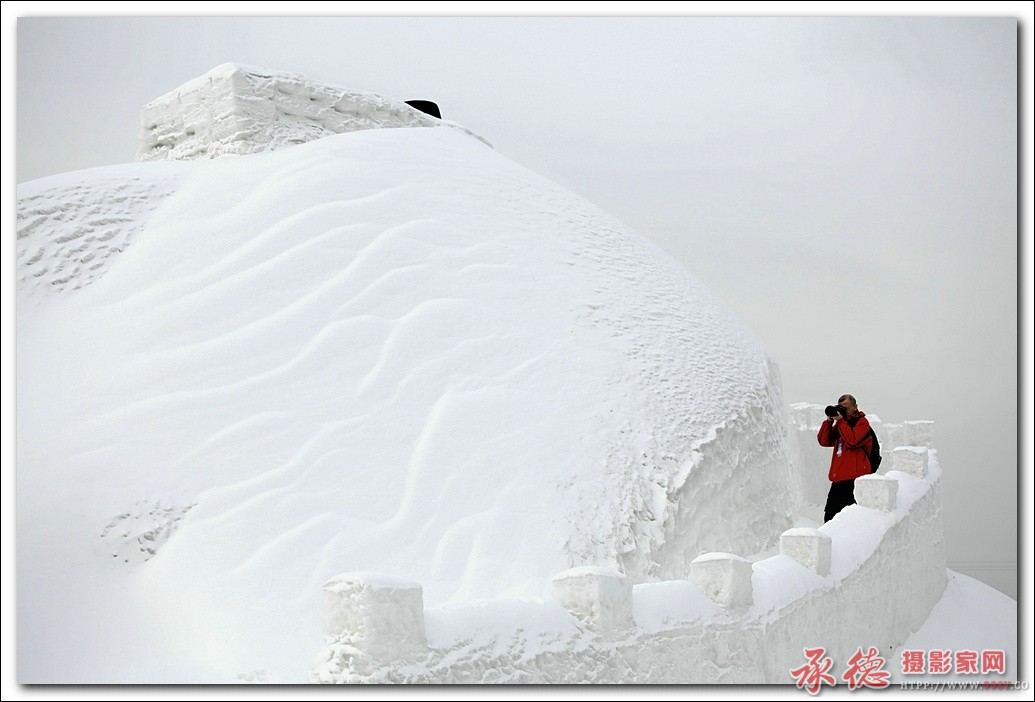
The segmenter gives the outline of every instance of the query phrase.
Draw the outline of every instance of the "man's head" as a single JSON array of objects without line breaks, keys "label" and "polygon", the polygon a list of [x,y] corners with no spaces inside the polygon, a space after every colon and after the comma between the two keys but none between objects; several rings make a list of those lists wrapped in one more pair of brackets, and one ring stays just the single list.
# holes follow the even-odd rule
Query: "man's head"
[{"label": "man's head", "polygon": [[853,395],[845,394],[838,399],[838,404],[846,408],[848,416],[852,416],[858,412],[858,405]]}]

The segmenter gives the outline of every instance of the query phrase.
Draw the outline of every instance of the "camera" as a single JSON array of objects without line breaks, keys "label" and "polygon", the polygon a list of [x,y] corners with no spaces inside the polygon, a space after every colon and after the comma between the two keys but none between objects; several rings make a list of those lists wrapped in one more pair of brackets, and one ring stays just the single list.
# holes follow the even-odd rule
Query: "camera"
[{"label": "camera", "polygon": [[830,405],[825,408],[825,412],[826,416],[832,418],[836,417],[840,415],[842,418],[846,418],[847,414],[847,410],[844,406],[838,405]]}]

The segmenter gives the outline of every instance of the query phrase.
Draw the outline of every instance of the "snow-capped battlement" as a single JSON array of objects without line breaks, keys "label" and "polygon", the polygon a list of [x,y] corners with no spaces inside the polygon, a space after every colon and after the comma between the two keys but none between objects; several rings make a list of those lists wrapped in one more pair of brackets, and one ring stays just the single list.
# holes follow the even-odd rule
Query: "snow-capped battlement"
[{"label": "snow-capped battlement", "polygon": [[[946,578],[939,470],[933,451],[924,445],[893,449],[895,466],[889,474],[868,476],[857,487],[858,505],[847,507],[835,519],[817,529],[798,527],[782,532],[779,554],[753,562],[733,553],[704,553],[692,561],[688,579],[632,585],[621,572],[599,567],[576,567],[554,577],[553,602],[490,601],[477,604],[477,617],[470,606],[433,608],[420,617],[406,610],[407,627],[398,627],[398,600],[420,606],[414,583],[400,584],[399,597],[392,598],[381,592],[359,603],[351,602],[325,610],[327,640],[312,675],[313,682],[382,683],[746,683],[791,684],[790,670],[803,662],[802,649],[820,646],[842,664],[858,649],[874,648],[887,657],[921,625],[944,591]],[[390,628],[405,640],[425,641],[419,648],[366,647],[363,642],[369,631]],[[930,439],[932,422],[903,424],[908,440]],[[362,623],[350,613],[369,599]],[[815,434],[805,421],[797,430],[803,434]],[[809,407],[794,407],[798,416]],[[373,584],[381,579],[367,573]]]},{"label": "snow-capped battlement", "polygon": [[359,92],[313,81],[297,75],[227,62],[148,103],[143,109],[138,161],[207,159],[229,154],[247,154],[271,151],[341,133],[371,129],[409,127],[447,127],[459,129],[488,144],[485,140],[460,126],[428,115],[403,102],[388,99],[376,94]]},{"label": "snow-capped battlement", "polygon": [[[824,405],[811,403],[795,403],[790,405],[791,413],[791,450],[795,455],[798,478],[801,482],[805,499],[812,504],[823,506],[829,486],[827,478],[830,458],[828,452],[816,451],[816,436],[820,423],[825,420]],[[904,456],[897,447],[931,448],[933,444],[933,422],[929,420],[916,420],[897,423],[884,422],[876,415],[868,413],[867,418],[879,441],[884,459],[879,473],[883,474],[892,469],[922,475],[918,471],[925,470],[926,458]],[[896,447],[894,459],[892,447]]]}]

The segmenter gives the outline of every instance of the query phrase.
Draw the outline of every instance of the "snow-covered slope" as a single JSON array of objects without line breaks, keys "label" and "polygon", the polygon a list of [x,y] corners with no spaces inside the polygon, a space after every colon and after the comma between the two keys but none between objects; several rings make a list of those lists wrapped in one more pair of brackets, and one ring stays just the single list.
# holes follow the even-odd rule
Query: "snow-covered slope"
[{"label": "snow-covered slope", "polygon": [[[500,595],[543,595],[553,574],[573,565],[615,565],[636,579],[685,577],[689,561],[705,550],[760,552],[789,525],[801,495],[789,466],[784,415],[775,368],[755,338],[675,262],[599,209],[507,159],[457,129],[397,129],[350,132],[270,153],[192,163],[143,163],[34,181],[19,187],[18,487],[20,681],[231,681],[261,668],[282,682],[304,681],[319,643],[321,584],[340,571],[374,570],[420,581],[428,605]],[[74,194],[116,198],[127,181],[134,184],[116,222],[102,223]],[[65,239],[121,242],[95,270]],[[70,261],[61,270],[42,261]]]},{"label": "snow-covered slope", "polygon": [[901,650],[944,651],[969,651],[1001,650],[1005,652],[1006,672],[1001,676],[990,674],[981,676],[951,672],[942,673],[902,674],[902,662],[889,666],[893,683],[922,681],[932,683],[963,682],[976,686],[972,689],[1024,689],[989,686],[988,681],[994,679],[1016,680],[1020,679],[1021,660],[1017,655],[1020,646],[1017,612],[1017,601],[976,579],[949,570],[945,593],[921,628],[902,644]]}]

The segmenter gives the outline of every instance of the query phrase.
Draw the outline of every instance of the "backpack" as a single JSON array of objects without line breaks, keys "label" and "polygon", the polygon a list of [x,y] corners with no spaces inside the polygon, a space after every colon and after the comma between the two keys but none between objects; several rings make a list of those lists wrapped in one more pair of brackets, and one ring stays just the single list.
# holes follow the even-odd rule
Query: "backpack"
[{"label": "backpack", "polygon": [[871,468],[871,473],[876,473],[881,463],[882,459],[879,442],[875,433],[871,427],[869,434],[872,438],[871,448],[868,456]]}]

